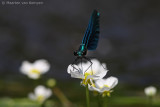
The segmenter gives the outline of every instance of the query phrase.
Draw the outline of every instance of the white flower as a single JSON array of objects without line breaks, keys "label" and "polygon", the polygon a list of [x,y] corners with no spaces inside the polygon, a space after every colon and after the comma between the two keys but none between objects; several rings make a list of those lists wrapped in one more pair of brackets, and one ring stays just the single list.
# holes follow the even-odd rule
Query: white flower
[{"label": "white flower", "polygon": [[150,97],[155,96],[155,95],[157,91],[157,89],[153,86],[148,86],[150,87],[146,87],[144,90],[145,94]]},{"label": "white flower", "polygon": [[80,63],[77,65],[73,64],[72,66],[71,63],[68,67],[67,72],[72,75],[70,76],[74,78],[79,78],[83,80],[81,83],[83,84],[81,85],[86,85],[91,82],[90,80],[94,79],[92,80],[100,79],[104,77],[108,71],[106,68],[106,64],[104,63],[101,64],[97,59],[92,59],[91,62],[93,63],[91,67],[91,64],[88,60],[85,64],[84,62]]},{"label": "white flower", "polygon": [[42,103],[48,98],[52,95],[52,93],[51,89],[45,87],[41,85],[40,85],[36,87],[34,91],[34,93],[29,93],[28,97],[32,100],[38,101],[38,102]]},{"label": "white flower", "polygon": [[113,76],[106,78],[108,79],[103,79],[95,80],[93,84],[92,82],[92,85],[88,84],[88,86],[89,90],[94,91],[96,91],[100,93],[104,96],[106,95],[110,96],[110,92],[112,92],[112,90],[118,83],[118,79],[115,77],[111,77]]},{"label": "white flower", "polygon": [[40,75],[45,73],[49,70],[50,66],[50,65],[46,60],[42,59],[41,59],[39,60],[38,60],[33,63],[27,62],[29,61],[23,61],[21,66],[20,69],[21,72],[26,75],[30,78],[34,79],[38,79],[40,76]]}]

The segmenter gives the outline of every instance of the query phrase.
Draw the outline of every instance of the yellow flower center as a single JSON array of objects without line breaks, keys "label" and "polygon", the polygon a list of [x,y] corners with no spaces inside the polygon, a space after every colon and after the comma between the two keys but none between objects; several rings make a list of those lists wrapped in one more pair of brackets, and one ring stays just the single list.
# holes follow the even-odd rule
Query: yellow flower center
[{"label": "yellow flower center", "polygon": [[99,86],[100,90],[101,89],[105,87],[109,88],[109,86],[107,85],[102,85],[104,86]]},{"label": "yellow flower center", "polygon": [[105,97],[107,95],[109,97],[110,97],[110,93],[113,91],[105,91],[102,93],[102,97]]},{"label": "yellow flower center", "polygon": [[109,88],[109,86],[107,85],[102,86],[105,87]]},{"label": "yellow flower center", "polygon": [[44,100],[44,96],[40,95],[37,97],[37,101],[39,102],[43,102]]},{"label": "yellow flower center", "polygon": [[93,75],[93,71],[87,71],[89,72],[85,72],[84,76],[87,77],[89,75]]},{"label": "yellow flower center", "polygon": [[89,80],[91,79],[86,80],[87,78],[87,76],[92,75],[93,75],[93,71],[91,70],[92,71],[85,72],[84,77],[85,75],[85,77],[82,82],[83,85],[87,85],[88,84],[92,85],[91,81]]},{"label": "yellow flower center", "polygon": [[40,74],[40,71],[36,69],[32,69],[30,72],[33,74]]},{"label": "yellow flower center", "polygon": [[96,87],[94,83],[91,85],[94,87]]}]

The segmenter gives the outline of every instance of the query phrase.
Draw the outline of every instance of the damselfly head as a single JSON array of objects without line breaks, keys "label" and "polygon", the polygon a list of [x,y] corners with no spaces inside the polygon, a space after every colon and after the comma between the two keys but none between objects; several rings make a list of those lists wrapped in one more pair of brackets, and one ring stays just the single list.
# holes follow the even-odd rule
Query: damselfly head
[{"label": "damselfly head", "polygon": [[78,50],[74,51],[74,55],[80,57],[82,57],[86,55],[87,54],[87,50],[84,44],[81,44]]},{"label": "damselfly head", "polygon": [[84,51],[80,51],[76,50],[78,51],[74,51],[74,56],[82,57],[86,55],[87,51],[86,50]]}]

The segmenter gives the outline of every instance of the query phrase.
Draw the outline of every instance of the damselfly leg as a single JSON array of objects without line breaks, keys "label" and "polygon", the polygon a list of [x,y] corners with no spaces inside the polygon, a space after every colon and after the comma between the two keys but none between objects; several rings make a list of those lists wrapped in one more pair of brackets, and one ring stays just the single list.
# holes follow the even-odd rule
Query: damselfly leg
[{"label": "damselfly leg", "polygon": [[[92,68],[93,63],[92,62],[90,58],[84,57],[77,57],[71,65],[73,69],[73,70],[77,70],[78,72],[82,72],[81,71],[85,73],[85,72],[91,68],[91,71],[93,71]],[[86,63],[89,62],[90,64],[87,68],[85,67],[84,69],[84,63]],[[75,66],[76,64],[76,68]],[[77,67],[78,67],[78,68],[77,69]],[[92,73],[93,73],[94,72],[92,72]]]},{"label": "damselfly leg", "polygon": [[79,57],[77,57],[71,65],[73,69],[73,72],[75,68],[80,74],[80,69],[77,68],[73,65],[77,65],[77,61],[81,58]]},{"label": "damselfly leg", "polygon": [[[84,71],[86,72],[91,66],[91,71],[93,71],[92,68],[93,63],[92,62],[90,58],[84,57],[83,58],[90,62],[90,66]],[[93,72],[92,73],[93,75]]]},{"label": "damselfly leg", "polygon": [[[86,57],[90,60],[91,59],[96,59],[96,57]],[[104,66],[101,62],[101,66],[106,70],[108,69],[105,67]]]}]

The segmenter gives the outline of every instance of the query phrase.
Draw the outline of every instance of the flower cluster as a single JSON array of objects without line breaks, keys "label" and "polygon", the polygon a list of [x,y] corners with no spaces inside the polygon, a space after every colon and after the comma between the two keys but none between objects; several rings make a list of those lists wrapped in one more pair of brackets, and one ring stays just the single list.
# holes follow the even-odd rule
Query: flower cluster
[{"label": "flower cluster", "polygon": [[104,79],[104,77],[107,73],[108,71],[106,67],[106,64],[104,63],[101,64],[97,59],[92,59],[90,63],[89,61],[85,63],[85,62],[80,63],[76,65],[74,64],[70,64],[68,67],[67,72],[72,76],[70,77],[82,79],[81,84],[85,86],[87,85],[89,89],[89,90],[94,91],[96,91],[100,93],[104,96],[107,95],[109,96],[112,91],[111,89],[115,87],[118,83],[118,79],[115,77],[111,77]]},{"label": "flower cluster", "polygon": [[[34,79],[39,79],[41,75],[47,72],[48,72],[48,71],[50,68],[50,64],[44,59],[39,59],[41,60],[37,60],[33,63],[31,63],[27,61],[23,61],[22,64],[20,68],[20,72],[26,75],[30,78],[36,80]],[[52,95],[52,93],[51,89],[45,87],[41,85],[39,85],[35,88],[34,93],[29,93],[28,98],[29,96],[29,99],[37,101],[41,103],[41,104]],[[49,83],[49,85],[53,87],[55,85],[55,81],[54,80],[50,80]]]}]

